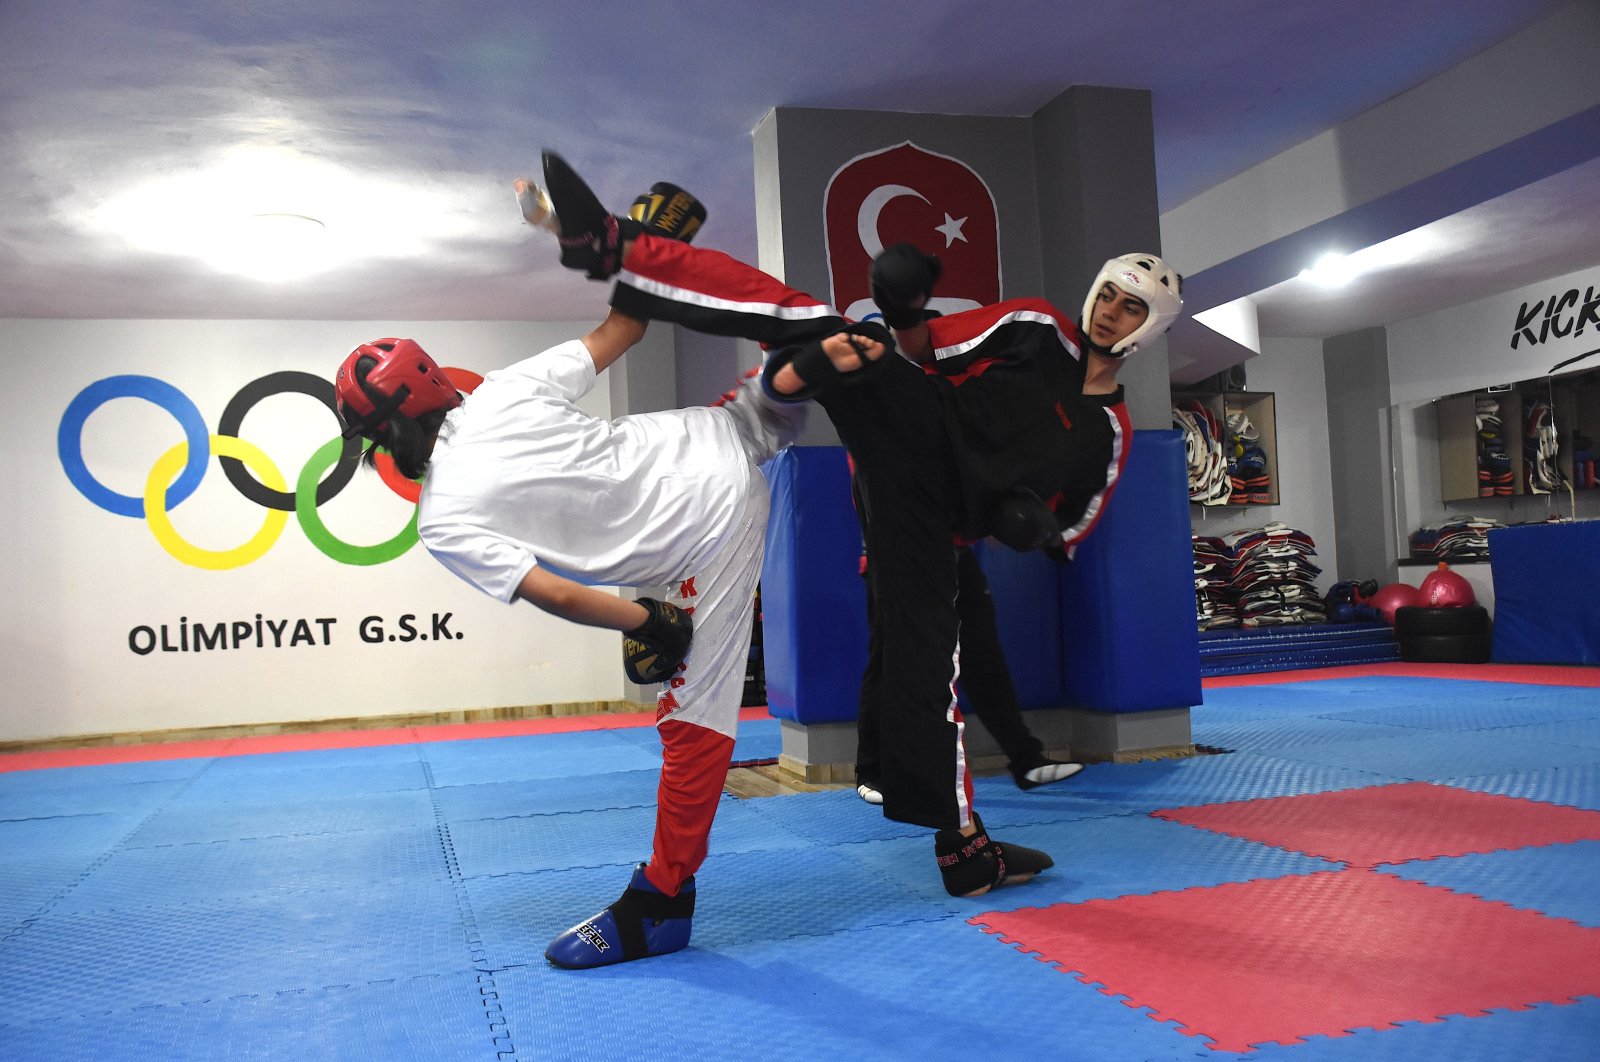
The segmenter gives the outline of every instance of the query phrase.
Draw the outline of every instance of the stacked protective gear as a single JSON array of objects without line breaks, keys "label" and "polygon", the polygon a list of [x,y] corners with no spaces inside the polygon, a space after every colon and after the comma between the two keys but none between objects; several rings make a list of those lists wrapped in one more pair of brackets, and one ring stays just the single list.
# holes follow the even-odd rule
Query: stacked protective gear
[{"label": "stacked protective gear", "polygon": [[1314,585],[1322,570],[1310,560],[1317,553],[1311,537],[1278,521],[1260,528],[1235,532],[1222,537],[1234,557],[1230,587],[1236,594],[1242,627],[1250,627],[1323,622],[1326,618],[1323,602]]},{"label": "stacked protective gear", "polygon": [[1423,527],[1410,536],[1411,559],[1459,563],[1469,561],[1486,561],[1489,557],[1487,532],[1505,525],[1491,518],[1470,516],[1444,524],[1437,528]]},{"label": "stacked protective gear", "polygon": [[1199,630],[1239,627],[1237,596],[1230,585],[1233,562],[1232,552],[1221,538],[1194,534],[1192,540],[1197,626]]},{"label": "stacked protective gear", "polygon": [[1499,400],[1489,395],[1480,395],[1476,400],[1478,495],[1482,497],[1508,496],[1512,494],[1514,476],[1504,440]]},{"label": "stacked protective gear", "polygon": [[1265,451],[1260,444],[1259,432],[1243,411],[1233,411],[1226,415],[1226,442],[1225,449],[1230,487],[1229,502],[1236,505],[1272,503],[1272,484]]},{"label": "stacked protective gear", "polygon": [[1548,401],[1535,395],[1527,395],[1523,401],[1525,432],[1523,444],[1524,477],[1526,493],[1540,495],[1566,489],[1567,483],[1558,465],[1559,439],[1552,410]]},{"label": "stacked protective gear", "polygon": [[1221,426],[1216,415],[1205,402],[1199,399],[1185,399],[1172,410],[1173,426],[1184,433],[1190,501],[1209,506],[1229,504],[1232,493],[1232,486]]},{"label": "stacked protective gear", "polygon": [[1369,579],[1362,581],[1343,581],[1335,583],[1324,596],[1323,603],[1328,622],[1335,623],[1372,622],[1382,618],[1370,601],[1380,588],[1376,580]]}]

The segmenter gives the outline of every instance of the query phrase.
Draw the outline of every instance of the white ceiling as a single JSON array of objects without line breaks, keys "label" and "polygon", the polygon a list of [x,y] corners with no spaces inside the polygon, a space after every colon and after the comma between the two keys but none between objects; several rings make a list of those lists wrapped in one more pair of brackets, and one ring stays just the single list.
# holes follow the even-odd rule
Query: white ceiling
[{"label": "white ceiling", "polygon": [[[667,6],[612,0],[0,0],[0,317],[584,320],[599,310],[605,291],[555,267],[549,244],[517,221],[508,184],[536,170],[540,147],[561,149],[609,202],[622,206],[654,179],[678,181],[711,207],[701,243],[752,259],[756,251],[751,129],[774,105],[989,115],[1028,115],[1075,83],[1151,90],[1161,208],[1167,212],[1260,162],[1438,75],[1564,6],[1552,0],[1329,0],[1315,4],[1236,0],[1148,0],[1128,6],[1059,0],[759,3],[748,0],[684,0]],[[1431,253],[1371,287],[1326,294],[1283,283],[1258,295],[1263,335],[1326,335],[1441,308],[1592,263],[1600,240],[1600,165],[1585,165],[1437,224]],[[327,248],[348,257],[312,278],[268,282],[222,272],[199,253],[253,213],[307,214],[323,220]]]}]

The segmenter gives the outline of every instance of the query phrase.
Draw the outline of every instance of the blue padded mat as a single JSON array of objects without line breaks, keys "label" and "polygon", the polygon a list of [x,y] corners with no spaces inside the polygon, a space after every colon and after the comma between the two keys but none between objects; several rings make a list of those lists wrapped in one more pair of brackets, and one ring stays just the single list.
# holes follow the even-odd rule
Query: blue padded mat
[{"label": "blue padded mat", "polygon": [[[449,829],[463,878],[505,873],[519,873],[579,866],[631,866],[650,855],[655,813],[653,806],[565,814],[537,815],[452,822]],[[776,831],[747,804],[724,795],[709,839],[712,852],[751,850],[770,847],[798,847],[808,843],[804,838]]]},{"label": "blue padded mat", "polygon": [[6,941],[0,966],[0,1014],[13,1023],[162,1004],[190,1003],[246,995],[366,983],[463,970],[469,954],[456,894],[450,882],[424,879],[393,886],[256,895],[236,901],[144,906],[73,912],[57,906]]},{"label": "blue padded mat", "polygon": [[1518,772],[1484,775],[1471,778],[1445,778],[1442,782],[1463,788],[1519,798],[1592,810],[1600,810],[1600,765],[1585,765]]},{"label": "blue padded mat", "polygon": [[1484,853],[1381,866],[1383,872],[1539,912],[1592,927],[1600,926],[1600,841],[1583,841],[1532,848]]},{"label": "blue padded mat", "polygon": [[1600,749],[1600,720],[1569,720],[1558,722],[1539,723],[1517,727],[1511,732],[1519,737],[1588,749]]},{"label": "blue padded mat", "polygon": [[1519,728],[1465,732],[1398,730],[1399,737],[1350,740],[1271,750],[1271,756],[1288,761],[1382,773],[1409,780],[1440,780],[1550,767],[1600,764],[1600,750],[1580,748],[1520,737]]},{"label": "blue padded mat", "polygon": [[392,792],[335,794],[318,799],[213,803],[192,802],[170,807],[151,816],[124,844],[132,848],[211,841],[251,839],[387,829],[433,823],[433,805],[426,790],[401,790]]},{"label": "blue padded mat", "polygon": [[1148,812],[1164,808],[1229,802],[1235,800],[1324,792],[1384,784],[1398,780],[1395,776],[1329,765],[1295,763],[1255,753],[1241,752],[1121,765],[1091,764],[1067,783],[1073,796],[1106,802],[1126,809]]},{"label": "blue padded mat", "polygon": [[425,743],[421,747],[435,786],[557,778],[614,771],[659,770],[661,760],[658,743],[654,739],[647,745],[623,736],[618,729]]},{"label": "blue padded mat", "polygon": [[[659,751],[652,728],[17,772],[0,776],[0,1058],[369,1059],[849,1058],[867,1060],[964,1058],[1002,1032],[1006,1054],[1100,1062],[1237,1058],[1262,1062],[1581,1057],[1600,1037],[1600,1000],[1374,1031],[1237,1055],[1217,1051],[967,924],[978,913],[1318,872],[1335,864],[1148,816],[1150,810],[1387,784],[1419,776],[1479,791],[1600,810],[1595,691],[1568,687],[1365,678],[1212,691],[1194,716],[1196,738],[1251,751],[1088,769],[1068,781],[1024,794],[1003,775],[976,779],[976,805],[998,838],[1047,850],[1057,864],[1032,882],[968,900],[943,892],[928,831],[889,821],[847,789],[797,796],[722,800],[701,887],[693,946],[678,957],[584,973],[556,970],[541,960],[550,937],[615,900],[651,841]],[[1600,841],[1404,864],[1386,871],[1596,926],[1593,891]],[[782,738],[774,721],[744,726],[755,751]]]},{"label": "blue padded mat", "polygon": [[636,770],[518,781],[443,786],[432,791],[441,814],[449,822],[619,808],[653,807],[656,801],[659,770]]},{"label": "blue padded mat", "polygon": [[1519,727],[1542,723],[1588,720],[1600,724],[1600,689],[1559,687],[1520,687],[1496,687],[1499,696],[1487,697],[1480,691],[1475,697],[1464,691],[1460,697],[1451,701],[1428,700],[1415,703],[1358,708],[1324,714],[1327,718],[1446,730],[1468,730]]},{"label": "blue padded mat", "polygon": [[378,888],[390,883],[435,883],[449,879],[435,827],[428,825],[352,833],[278,837],[119,849],[96,866],[56,907],[57,911],[125,910],[167,904],[276,896],[309,890],[369,887]]},{"label": "blue padded mat", "polygon": [[45,852],[61,855],[77,855],[87,861],[107,852],[138,828],[145,815],[141,812],[114,814],[79,815],[0,821],[0,863]]},{"label": "blue padded mat", "polygon": [[[808,937],[713,949],[693,945],[667,969],[646,962],[582,974],[531,965],[496,975],[516,1057],[558,1059],[689,1058],[711,1062],[814,1062],[818,1059],[887,1062],[970,1058],[975,1047],[1003,1036],[1007,1058],[1190,1060],[1202,1045],[1176,1030],[1004,945],[956,916],[851,932],[848,936]],[[604,1014],[607,1020],[574,1022],[574,1014]]]},{"label": "blue padded mat", "polygon": [[[734,762],[776,759],[781,751],[781,730],[779,721],[774,717],[740,721],[736,735],[732,758]],[[659,740],[655,727],[620,728],[612,732],[618,737],[648,750],[655,751],[659,761]]]},{"label": "blue padded mat", "polygon": [[4,940],[12,931],[43,911],[52,900],[75,884],[88,870],[85,858],[50,854],[42,851],[13,856],[0,861],[0,940]]},{"label": "blue padded mat", "polygon": [[177,1004],[157,1004],[0,1027],[0,1054],[9,1059],[60,1062],[104,1062],[115,1059],[149,1059],[167,1062],[243,1062],[247,1060],[290,1059],[300,1062],[349,1062],[358,1058],[383,1062],[449,1059],[495,1061],[506,1042],[498,997],[485,975],[470,972],[358,984],[257,993]]},{"label": "blue padded mat", "polygon": [[185,780],[150,781],[87,785],[64,788],[16,789],[0,794],[0,820],[7,820],[114,813],[127,814],[152,811],[174,797],[189,783]]},{"label": "blue padded mat", "polygon": [[1282,718],[1253,716],[1237,720],[1231,714],[1204,712],[1192,720],[1192,736],[1195,743],[1232,750],[1267,750],[1339,740],[1395,736],[1395,728],[1379,716],[1368,723],[1311,715]]},{"label": "blue padded mat", "polygon": [[952,905],[950,910],[971,915],[983,910],[1008,910],[1072,901],[1213,885],[1229,882],[1312,873],[1339,868],[1339,864],[1139,814],[1048,823],[992,833],[1000,839],[1046,851],[1057,864],[1023,885],[1008,886],[975,899],[952,899],[945,894],[927,837],[849,846],[843,853],[899,883],[929,905]]},{"label": "blue padded mat", "polygon": [[221,759],[197,777],[174,798],[174,803],[247,802],[312,800],[354,791],[373,792],[426,789],[428,784],[423,762],[415,758],[407,762],[375,763],[356,770],[343,767],[299,767],[301,753],[288,754],[274,766],[272,757],[248,757],[263,762],[246,765],[235,761],[247,758]]},{"label": "blue padded mat", "polygon": [[1404,1023],[1392,1029],[1359,1031],[1345,1037],[1312,1037],[1293,1045],[1266,1044],[1249,1053],[1209,1052],[1206,1058],[1242,1062],[1508,1062],[1512,1060],[1541,1060],[1575,1062],[1593,1057],[1589,1050],[1600,1040],[1600,999],[1588,998],[1566,1005],[1540,1004],[1524,1011],[1498,1010],[1485,1017],[1452,1016],[1436,1023]]},{"label": "blue padded mat", "polygon": [[215,761],[211,758],[190,758],[72,767],[0,772],[0,809],[11,794],[72,790],[137,783],[185,780],[196,777]]}]

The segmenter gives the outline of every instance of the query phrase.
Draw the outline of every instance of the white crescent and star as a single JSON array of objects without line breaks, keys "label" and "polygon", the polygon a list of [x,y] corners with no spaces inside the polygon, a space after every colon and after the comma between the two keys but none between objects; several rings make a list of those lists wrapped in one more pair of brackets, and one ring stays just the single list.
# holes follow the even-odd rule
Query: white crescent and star
[{"label": "white crescent and star", "polygon": [[[915,189],[902,185],[889,184],[879,186],[871,191],[864,199],[858,211],[857,220],[858,238],[869,257],[875,257],[884,250],[878,231],[879,216],[889,201],[902,196],[910,196],[929,204],[928,199]],[[956,219],[943,211],[944,223],[933,228],[945,237],[945,247],[949,248],[957,240],[968,242],[962,228],[969,218]]]}]

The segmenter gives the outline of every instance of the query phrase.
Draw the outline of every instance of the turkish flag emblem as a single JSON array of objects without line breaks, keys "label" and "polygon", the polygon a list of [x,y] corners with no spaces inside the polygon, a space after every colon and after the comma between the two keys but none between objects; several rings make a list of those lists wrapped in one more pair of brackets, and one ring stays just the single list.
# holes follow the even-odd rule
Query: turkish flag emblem
[{"label": "turkish flag emblem", "polygon": [[908,143],[855,157],[833,174],[825,194],[825,234],[833,304],[855,321],[878,314],[870,298],[869,271],[871,261],[884,247],[904,241],[939,257],[944,270],[930,307],[944,314],[991,304],[999,300],[1000,274],[997,213],[992,193],[973,170],[957,159],[935,154]]}]

